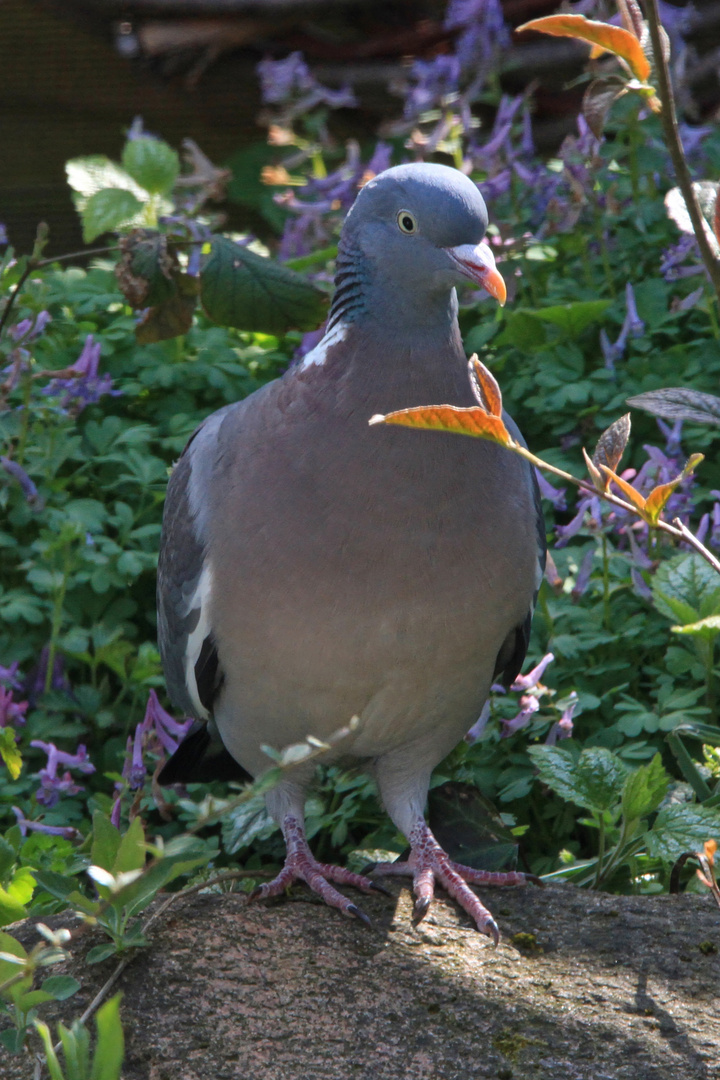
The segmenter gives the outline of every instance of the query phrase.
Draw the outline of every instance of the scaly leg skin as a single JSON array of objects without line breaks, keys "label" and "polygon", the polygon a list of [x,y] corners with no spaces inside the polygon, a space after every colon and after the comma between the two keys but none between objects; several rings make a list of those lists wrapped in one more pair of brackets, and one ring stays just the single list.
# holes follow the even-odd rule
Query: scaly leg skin
[{"label": "scaly leg skin", "polygon": [[274,879],[257,887],[250,895],[249,899],[264,899],[280,895],[296,880],[302,880],[331,907],[335,907],[349,917],[355,917],[370,927],[371,923],[365,912],[335,889],[329,882],[352,886],[366,893],[375,891],[387,893],[383,887],[364,876],[334,865],[318,863],[313,856],[306,839],[302,822],[289,813],[282,819],[282,829],[287,849],[286,859],[280,874]]},{"label": "scaly leg skin", "polygon": [[442,885],[448,893],[474,920],[479,930],[493,939],[495,946],[499,943],[500,933],[492,916],[467,884],[506,886],[523,885],[530,881],[540,884],[540,880],[533,875],[513,872],[501,873],[478,870],[452,861],[436,840],[424,819],[420,819],[408,835],[412,851],[407,862],[380,863],[375,865],[370,872],[374,875],[383,876],[401,875],[413,877],[413,888],[416,899],[413,915],[414,921],[418,922],[426,915],[432,901],[436,882]]}]

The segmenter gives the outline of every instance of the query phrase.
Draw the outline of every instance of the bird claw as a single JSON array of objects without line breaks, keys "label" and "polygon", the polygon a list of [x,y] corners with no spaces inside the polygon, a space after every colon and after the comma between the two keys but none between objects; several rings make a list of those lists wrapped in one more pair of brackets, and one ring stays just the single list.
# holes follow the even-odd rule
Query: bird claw
[{"label": "bird claw", "polygon": [[361,908],[356,905],[351,903],[345,909],[346,912],[357,919],[369,928],[372,928],[372,923],[369,917]]},{"label": "bird claw", "polygon": [[380,893],[391,898],[394,894],[387,888],[378,882],[371,880],[369,883],[372,890]]},{"label": "bird claw", "polygon": [[422,921],[429,910],[433,897],[425,896],[417,898],[414,905],[412,919],[416,925]]}]

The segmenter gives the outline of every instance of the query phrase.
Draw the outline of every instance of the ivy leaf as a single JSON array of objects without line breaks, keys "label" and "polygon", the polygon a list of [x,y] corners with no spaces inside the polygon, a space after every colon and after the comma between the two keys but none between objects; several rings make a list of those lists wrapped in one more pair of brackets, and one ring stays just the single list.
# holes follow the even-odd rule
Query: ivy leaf
[{"label": "ivy leaf", "polygon": [[528,747],[528,752],[539,772],[541,780],[562,797],[592,812],[601,813],[612,810],[620,801],[627,771],[621,760],[610,751],[604,748],[595,747],[585,750],[576,758],[572,751],[562,748],[543,745]]},{"label": "ivy leaf", "polygon": [[625,61],[636,78],[646,84],[651,72],[651,67],[638,39],[631,33],[625,29],[597,21],[589,20],[584,15],[574,14],[561,14],[548,16],[532,20],[517,27],[517,32],[530,29],[556,36],[563,36],[578,39],[599,47],[603,51],[612,53]]},{"label": "ivy leaf", "polygon": [[669,777],[663,767],[660,755],[656,754],[649,763],[631,772],[626,779],[622,791],[622,812],[627,821],[636,821],[655,811],[665,796],[669,783]]},{"label": "ivy leaf", "polygon": [[679,388],[667,388],[643,393],[627,399],[627,404],[640,408],[658,417],[673,420],[685,420],[702,424],[720,426],[720,397],[695,390],[681,387]]},{"label": "ivy leaf", "polygon": [[128,140],[123,150],[122,164],[127,173],[143,188],[151,194],[166,194],[170,192],[180,172],[180,163],[178,154],[166,143],[150,136],[143,136]]},{"label": "ivy leaf", "polygon": [[317,328],[326,316],[327,296],[298,274],[223,237],[213,239],[211,253],[201,273],[201,303],[209,317],[220,324],[250,331],[281,334],[291,329],[306,331]]},{"label": "ivy leaf", "polygon": [[142,210],[143,204],[132,192],[118,188],[108,188],[97,192],[88,198],[81,212],[83,227],[83,240],[90,242],[102,234],[132,223]]},{"label": "ivy leaf", "polygon": [[701,850],[706,841],[714,837],[720,837],[720,810],[699,804],[684,803],[665,808],[659,812],[652,830],[647,833],[645,837],[649,854],[669,862],[674,861],[683,853]]}]

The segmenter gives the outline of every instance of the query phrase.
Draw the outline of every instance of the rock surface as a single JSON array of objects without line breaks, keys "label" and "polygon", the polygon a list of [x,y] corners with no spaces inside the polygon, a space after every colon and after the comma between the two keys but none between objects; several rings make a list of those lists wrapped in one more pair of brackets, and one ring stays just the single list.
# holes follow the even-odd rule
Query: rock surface
[{"label": "rock surface", "polygon": [[[410,893],[396,884],[397,900],[381,897],[361,900],[374,922],[372,931],[323,907],[298,888],[291,900],[249,905],[241,894],[196,894],[179,900],[150,931],[152,947],[135,957],[119,981],[127,1043],[124,1080],[461,1080],[720,1080],[720,912],[710,896],[621,897],[561,887],[484,891],[503,933],[499,949],[473,930],[456,907],[441,897],[419,928],[412,925]],[[93,932],[79,941],[68,969],[83,981],[83,990],[54,1014],[67,1020],[79,1014],[112,971],[113,962],[83,968],[82,955],[101,938]],[[2,1080],[32,1080],[32,1066],[2,1054]],[[18,934],[28,945],[37,939],[30,923]]]}]

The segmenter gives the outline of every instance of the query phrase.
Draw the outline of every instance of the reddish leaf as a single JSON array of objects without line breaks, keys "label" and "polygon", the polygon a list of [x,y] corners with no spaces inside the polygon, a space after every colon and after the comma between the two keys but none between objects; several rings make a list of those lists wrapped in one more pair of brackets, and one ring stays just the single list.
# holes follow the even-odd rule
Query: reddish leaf
[{"label": "reddish leaf", "polygon": [[492,416],[500,417],[502,413],[502,397],[499,385],[490,371],[479,359],[474,353],[469,362],[469,373],[471,385],[474,394],[482,408]]},{"label": "reddish leaf", "polygon": [[[619,57],[627,63],[634,76],[646,84],[651,72],[651,66],[637,38],[625,29],[604,23],[586,19],[582,14],[558,14],[532,20],[518,27],[517,31],[530,29],[556,36],[565,36],[585,41]],[[593,50],[597,56],[598,50]]]},{"label": "reddish leaf", "polygon": [[371,425],[381,423],[461,434],[487,439],[507,447],[514,447],[514,443],[502,420],[497,416],[490,415],[481,407],[464,408],[447,405],[423,406],[396,411],[385,415],[374,415],[369,421]]},{"label": "reddish leaf", "polygon": [[616,470],[627,445],[631,429],[630,413],[629,412],[611,424],[601,435],[596,446],[592,460],[595,466],[607,465],[612,471]]},{"label": "reddish leaf", "polygon": [[600,469],[608,478],[614,482],[626,497],[631,504],[637,509],[640,514],[644,517],[645,505],[646,501],[642,495],[626,481],[606,466],[600,464]]}]

